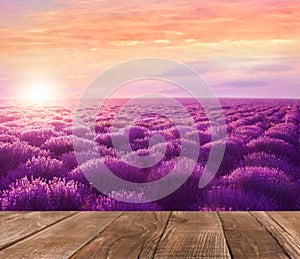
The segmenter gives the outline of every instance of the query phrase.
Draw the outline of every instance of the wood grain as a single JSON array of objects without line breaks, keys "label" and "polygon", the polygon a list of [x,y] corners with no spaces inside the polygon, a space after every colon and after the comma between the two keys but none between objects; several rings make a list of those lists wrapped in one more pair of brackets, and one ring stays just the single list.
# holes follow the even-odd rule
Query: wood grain
[{"label": "wood grain", "polygon": [[25,213],[29,213],[27,212],[0,212],[0,222],[2,222],[8,219],[15,217],[20,217],[24,215]]},{"label": "wood grain", "polygon": [[152,258],[155,250],[162,235],[170,214],[169,212],[127,212],[116,220],[108,227],[94,240],[75,255],[74,258]]},{"label": "wood grain", "polygon": [[[252,212],[252,213],[257,219],[272,235],[280,244],[291,258],[300,258],[300,241],[299,232],[295,232],[291,234],[285,230],[293,225],[289,223],[289,217],[283,217],[283,219],[287,222],[282,222],[282,225],[277,224],[267,213],[263,212]],[[297,217],[293,214],[291,215],[293,219],[298,219],[296,223],[297,224],[299,225],[299,221],[300,219],[297,215]],[[278,213],[275,214],[278,215]],[[286,212],[285,215],[287,215]]]},{"label": "wood grain", "polygon": [[0,258],[116,258],[249,258],[300,258],[300,212],[164,212],[22,212],[2,212],[0,216]]},{"label": "wood grain", "polygon": [[219,215],[222,222],[223,227],[228,244],[232,254],[234,258],[289,258],[285,252],[272,236],[260,224],[252,215],[247,212],[220,212]]},{"label": "wood grain", "polygon": [[227,247],[226,242],[218,216],[215,212],[173,212],[168,225],[159,245],[154,258],[201,258],[231,258]]},{"label": "wood grain", "polygon": [[44,230],[21,241],[5,249],[0,252],[0,258],[52,258],[50,259],[59,258],[66,258],[71,256],[83,246],[96,236],[117,217],[121,214],[117,213],[104,212],[100,213],[94,212],[93,213],[87,212],[82,212],[61,221],[54,225],[49,227]]},{"label": "wood grain", "polygon": [[55,214],[52,212],[28,212],[26,213],[4,213],[0,218],[0,250],[18,241],[23,239],[28,236],[29,236],[60,220],[73,214],[69,212],[56,212]]},{"label": "wood grain", "polygon": [[299,240],[300,228],[300,213],[294,212],[268,212],[268,215],[280,225],[285,229],[285,231]]}]

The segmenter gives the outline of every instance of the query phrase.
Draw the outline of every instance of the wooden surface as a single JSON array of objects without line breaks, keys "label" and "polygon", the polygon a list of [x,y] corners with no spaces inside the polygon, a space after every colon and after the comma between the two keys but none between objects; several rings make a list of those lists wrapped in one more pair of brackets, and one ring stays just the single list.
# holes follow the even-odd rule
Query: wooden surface
[{"label": "wooden surface", "polygon": [[1,212],[0,217],[0,258],[115,258],[300,258],[300,212],[19,212]]}]

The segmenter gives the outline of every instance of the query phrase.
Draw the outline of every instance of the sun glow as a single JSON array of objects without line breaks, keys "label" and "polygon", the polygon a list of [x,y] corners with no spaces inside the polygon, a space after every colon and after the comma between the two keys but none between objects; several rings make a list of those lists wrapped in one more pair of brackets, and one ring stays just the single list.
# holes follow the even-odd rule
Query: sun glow
[{"label": "sun glow", "polygon": [[43,82],[43,80],[39,80],[41,81],[36,81],[28,83],[24,88],[22,99],[24,99],[37,103],[42,103],[51,100],[55,98],[54,85],[50,82]]}]

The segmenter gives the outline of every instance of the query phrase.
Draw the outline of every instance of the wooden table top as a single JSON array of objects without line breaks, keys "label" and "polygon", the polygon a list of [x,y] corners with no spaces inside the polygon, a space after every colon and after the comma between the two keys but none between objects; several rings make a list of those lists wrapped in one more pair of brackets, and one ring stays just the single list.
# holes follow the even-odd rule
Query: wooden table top
[{"label": "wooden table top", "polygon": [[1,212],[0,217],[0,258],[119,258],[300,258],[300,212],[17,212]]}]

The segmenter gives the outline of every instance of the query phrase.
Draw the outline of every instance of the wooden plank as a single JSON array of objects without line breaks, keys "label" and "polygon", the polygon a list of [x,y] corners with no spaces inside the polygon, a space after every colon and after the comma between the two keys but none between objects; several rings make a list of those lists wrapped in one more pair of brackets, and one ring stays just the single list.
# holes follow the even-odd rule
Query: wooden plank
[{"label": "wooden plank", "polygon": [[288,258],[287,254],[284,251],[272,236],[267,232],[265,228],[261,226],[259,222],[248,212],[220,212],[219,214],[230,250],[234,258]]},{"label": "wooden plank", "polygon": [[297,238],[299,242],[300,228],[300,212],[268,212],[268,215],[280,225],[287,233],[296,238]]},{"label": "wooden plank", "polygon": [[5,212],[1,211],[0,214],[0,222],[2,222],[6,220],[17,216],[19,217],[25,214],[26,213],[30,213],[28,212]]},{"label": "wooden plank", "polygon": [[4,213],[1,218],[0,225],[0,250],[14,243],[43,229],[49,225],[53,224],[58,221],[67,217],[68,216],[73,215],[69,212],[58,212],[54,213],[50,212],[37,212],[17,213]]},{"label": "wooden plank", "polygon": [[1,251],[0,252],[0,258],[64,258],[72,256],[74,253],[93,239],[107,226],[117,217],[121,214],[120,213],[100,212],[81,212],[49,227],[44,230],[21,241]]},{"label": "wooden plank", "polygon": [[170,212],[127,212],[115,221],[107,228],[94,240],[75,255],[74,258],[153,258],[153,254],[163,233],[169,217]]},{"label": "wooden plank", "polygon": [[[289,234],[286,230],[287,227],[291,227],[289,224],[288,218],[284,217],[286,215],[290,215],[290,213],[283,213],[285,212],[276,213],[274,214],[281,218],[287,222],[283,222],[282,225],[277,224],[267,213],[263,212],[253,212],[250,214],[253,214],[260,223],[266,227],[266,228],[272,235],[276,239],[291,258],[300,258],[300,233],[299,231],[295,233]],[[298,225],[298,231],[299,229],[299,223],[300,219],[299,214],[300,213],[294,212],[292,214],[292,218],[294,219],[296,218],[298,222],[294,222]],[[299,215],[298,216],[294,214],[296,213]]]},{"label": "wooden plank", "polygon": [[215,212],[173,212],[164,234],[160,242],[154,258],[170,258],[168,257],[181,258],[231,258],[227,247],[226,242],[218,216]]}]

